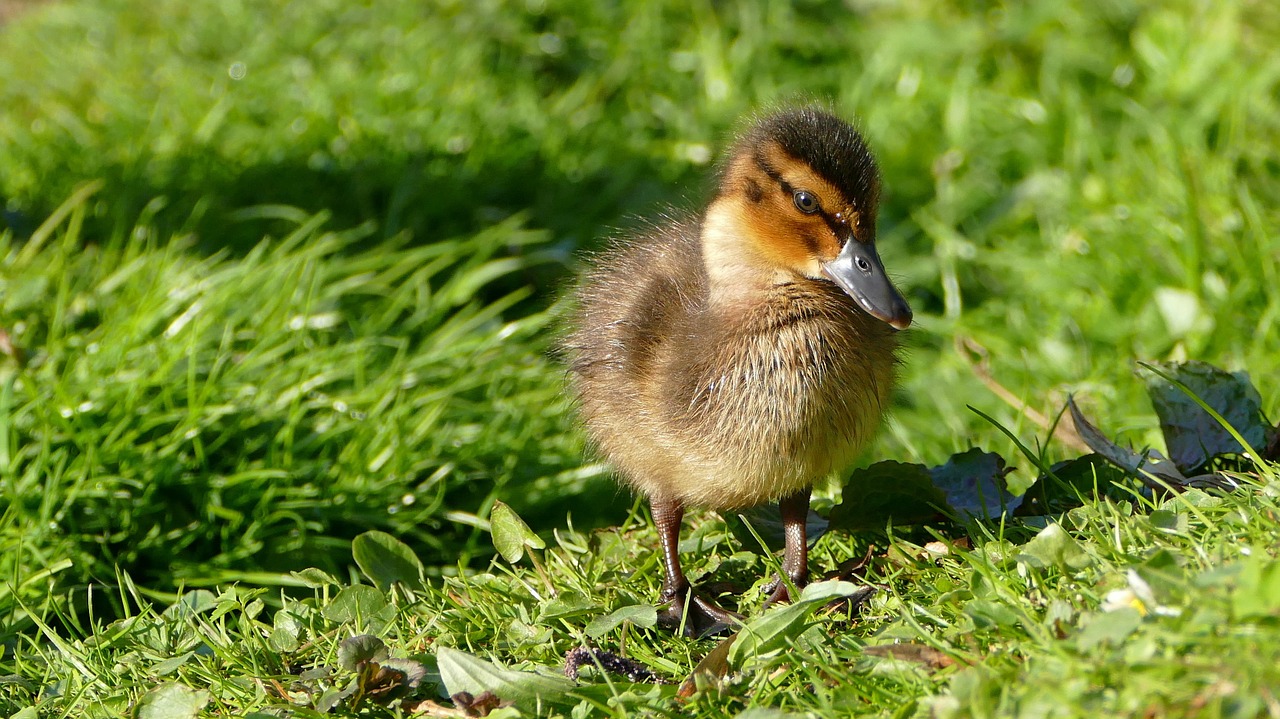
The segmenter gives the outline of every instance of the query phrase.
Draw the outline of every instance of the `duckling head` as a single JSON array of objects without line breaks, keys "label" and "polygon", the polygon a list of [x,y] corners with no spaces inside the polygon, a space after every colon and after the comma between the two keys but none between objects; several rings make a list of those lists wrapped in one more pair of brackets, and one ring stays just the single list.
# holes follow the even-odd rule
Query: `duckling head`
[{"label": "duckling head", "polygon": [[910,326],[913,312],[886,274],[875,245],[880,176],[874,159],[859,133],[851,125],[823,110],[805,107],[769,115],[758,122],[735,143],[721,177],[718,194],[708,208],[703,225],[703,245],[708,277],[720,297],[734,297],[759,286],[793,282],[797,276],[836,283],[863,311],[899,330]]}]

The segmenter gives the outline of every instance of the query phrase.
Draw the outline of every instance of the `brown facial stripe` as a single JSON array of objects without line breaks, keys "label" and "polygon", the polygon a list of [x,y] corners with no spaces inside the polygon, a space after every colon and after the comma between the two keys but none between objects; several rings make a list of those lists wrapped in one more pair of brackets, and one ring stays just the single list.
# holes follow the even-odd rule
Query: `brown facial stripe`
[{"label": "brown facial stripe", "polygon": [[[851,211],[847,213],[852,220],[842,217],[838,219],[826,211],[820,204],[817,214],[821,216],[837,239],[839,245],[843,247],[850,236],[861,241],[852,230],[852,225],[856,225],[858,214]],[[785,194],[794,195],[796,190],[766,158],[762,149],[755,150],[754,158],[757,168],[777,183]],[[814,238],[806,237],[807,243],[812,243]]]}]

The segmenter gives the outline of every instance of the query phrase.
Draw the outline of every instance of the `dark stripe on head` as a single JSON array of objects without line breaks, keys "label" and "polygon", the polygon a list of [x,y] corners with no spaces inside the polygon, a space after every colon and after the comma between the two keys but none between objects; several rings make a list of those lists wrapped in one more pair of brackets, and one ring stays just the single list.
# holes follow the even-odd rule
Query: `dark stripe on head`
[{"label": "dark stripe on head", "polygon": [[861,136],[852,126],[835,116],[819,108],[805,107],[775,114],[760,121],[740,142],[755,146],[754,159],[761,170],[772,178],[781,182],[781,175],[769,165],[762,149],[771,142],[775,142],[787,154],[806,164],[841,191],[864,217],[873,220],[879,197],[879,173],[874,159]]}]

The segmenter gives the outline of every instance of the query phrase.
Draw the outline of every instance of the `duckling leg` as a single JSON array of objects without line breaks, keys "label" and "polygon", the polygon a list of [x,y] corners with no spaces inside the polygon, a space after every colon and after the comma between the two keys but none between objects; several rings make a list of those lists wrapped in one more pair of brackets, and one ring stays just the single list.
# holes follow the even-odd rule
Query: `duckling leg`
[{"label": "duckling leg", "polygon": [[659,602],[670,605],[660,620],[665,626],[679,627],[683,624],[685,633],[690,636],[696,636],[715,631],[741,620],[741,616],[724,609],[694,593],[681,567],[678,548],[681,525],[685,509],[680,499],[650,497],[652,515],[657,529],[663,557],[664,570],[664,584],[659,596]]},{"label": "duckling leg", "polygon": [[[808,488],[782,498],[779,504],[785,539],[784,556],[781,569],[798,591],[804,587],[808,579],[807,521],[811,491]],[[765,603],[766,607],[778,602],[790,602],[797,598],[791,594],[787,583],[781,576],[777,581],[772,593]]]}]

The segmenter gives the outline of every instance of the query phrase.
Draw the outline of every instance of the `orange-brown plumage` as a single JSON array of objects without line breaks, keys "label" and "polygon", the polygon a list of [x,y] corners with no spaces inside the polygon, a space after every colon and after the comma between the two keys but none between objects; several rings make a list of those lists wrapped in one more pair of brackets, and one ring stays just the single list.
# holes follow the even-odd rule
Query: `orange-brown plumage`
[{"label": "orange-brown plumage", "polygon": [[[767,116],[737,142],[723,171],[717,196],[699,217],[666,217],[598,254],[580,286],[574,327],[565,344],[574,389],[589,436],[629,484],[650,497],[663,540],[668,573],[664,599],[683,612],[687,587],[670,541],[685,506],[734,509],[782,499],[792,524],[814,481],[846,467],[876,431],[892,391],[897,343],[893,330],[910,322],[910,311],[884,275],[873,247],[878,178],[872,158],[853,128],[823,111],[807,108]],[[722,609],[693,596],[696,627],[726,619]],[[804,567],[792,568],[793,579],[803,581]],[[788,561],[799,551],[788,541]]]}]

